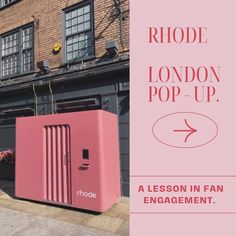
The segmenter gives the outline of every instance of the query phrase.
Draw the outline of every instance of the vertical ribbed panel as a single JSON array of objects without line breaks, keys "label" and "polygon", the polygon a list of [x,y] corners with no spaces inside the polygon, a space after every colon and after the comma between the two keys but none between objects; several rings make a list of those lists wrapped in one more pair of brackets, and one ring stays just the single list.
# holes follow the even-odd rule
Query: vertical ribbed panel
[{"label": "vertical ribbed panel", "polygon": [[70,127],[67,125],[54,125],[52,126],[44,126],[44,145],[45,149],[44,158],[44,198],[49,201],[57,202],[67,204],[72,204],[71,193],[71,172],[70,139]]}]

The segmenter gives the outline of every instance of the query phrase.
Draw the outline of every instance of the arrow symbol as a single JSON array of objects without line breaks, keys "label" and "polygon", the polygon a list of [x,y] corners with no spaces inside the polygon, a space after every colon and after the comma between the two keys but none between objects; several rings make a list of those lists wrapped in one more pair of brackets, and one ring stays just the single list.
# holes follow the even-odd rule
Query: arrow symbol
[{"label": "arrow symbol", "polygon": [[185,143],[187,143],[188,138],[193,134],[196,132],[197,132],[197,130],[193,128],[188,124],[187,119],[184,120],[186,125],[189,129],[183,130],[172,130],[175,132],[183,132],[188,133],[186,137],[185,138]]}]

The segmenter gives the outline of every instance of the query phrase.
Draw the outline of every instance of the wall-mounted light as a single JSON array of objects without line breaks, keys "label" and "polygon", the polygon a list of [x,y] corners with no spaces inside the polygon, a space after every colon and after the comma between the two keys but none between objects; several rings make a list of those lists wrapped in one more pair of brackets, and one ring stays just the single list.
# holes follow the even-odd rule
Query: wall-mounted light
[{"label": "wall-mounted light", "polygon": [[105,46],[107,53],[109,56],[110,57],[112,58],[118,55],[119,53],[118,46],[116,42],[114,41],[111,41],[107,42]]},{"label": "wall-mounted light", "polygon": [[48,61],[39,61],[38,63],[37,61],[37,66],[40,70],[42,73],[46,74],[50,72],[49,64]]}]

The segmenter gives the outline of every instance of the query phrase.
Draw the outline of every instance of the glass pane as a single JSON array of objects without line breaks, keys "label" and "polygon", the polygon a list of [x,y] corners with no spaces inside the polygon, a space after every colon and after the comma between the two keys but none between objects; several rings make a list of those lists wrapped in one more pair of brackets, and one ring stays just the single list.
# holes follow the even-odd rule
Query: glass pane
[{"label": "glass pane", "polygon": [[90,12],[90,5],[86,6],[84,8],[84,13],[86,13]]},{"label": "glass pane", "polygon": [[70,12],[66,14],[66,20],[67,20],[71,19],[72,15],[72,13]]},{"label": "glass pane", "polygon": [[86,30],[90,29],[90,22],[85,22],[84,25],[84,30]]},{"label": "glass pane", "polygon": [[[69,11],[71,12],[66,13],[66,23],[65,21],[66,27],[66,35],[75,34],[78,32],[82,32],[82,31],[90,29],[91,21],[90,5],[88,5],[79,8],[75,10]],[[71,27],[71,31],[69,30]]]},{"label": "glass pane", "polygon": [[84,21],[89,21],[90,19],[90,13],[85,15],[84,16]]},{"label": "glass pane", "polygon": [[84,34],[80,34],[79,39],[81,41],[85,39],[85,34],[83,33]]},{"label": "glass pane", "polygon": [[2,51],[2,56],[4,56],[12,54],[17,52],[18,50],[18,42],[19,44],[17,36],[18,33],[13,33],[13,34],[6,36],[2,38],[2,43],[1,47]]},{"label": "glass pane", "polygon": [[83,23],[83,16],[79,17],[78,16],[78,21],[79,25],[81,23]]},{"label": "glass pane", "polygon": [[72,24],[73,26],[78,24],[78,22],[77,18],[75,18],[72,20]]},{"label": "glass pane", "polygon": [[67,45],[69,45],[73,43],[73,38],[69,38],[67,41]]},{"label": "glass pane", "polygon": [[73,59],[75,59],[79,58],[79,53],[80,52],[76,51],[74,52],[73,53]]},{"label": "glass pane", "polygon": [[79,37],[76,35],[75,37],[74,35],[73,42],[73,43],[77,43],[79,41]]},{"label": "glass pane", "polygon": [[66,29],[66,35],[70,35],[72,33],[72,29],[71,28],[67,28],[69,29]]},{"label": "glass pane", "polygon": [[71,52],[73,47],[72,45],[71,45],[67,47],[67,52]]},{"label": "glass pane", "polygon": [[[69,56],[70,60],[74,59],[78,59],[92,54],[92,40],[91,33],[87,32],[89,33],[84,33],[76,35],[72,37],[67,38],[67,58],[67,60]],[[70,44],[68,43],[69,41],[70,43]],[[73,37],[73,41],[72,39]]]},{"label": "glass pane", "polygon": [[78,29],[78,27],[77,26],[73,26],[72,29],[72,34],[77,33]]},{"label": "glass pane", "polygon": [[22,38],[23,46],[23,50],[26,49],[31,48],[33,45],[33,32],[32,27],[28,27],[30,28],[27,28],[23,30],[22,31]]},{"label": "glass pane", "polygon": [[79,24],[78,29],[79,33],[80,32],[84,30],[84,24]]},{"label": "glass pane", "polygon": [[73,47],[73,51],[77,51],[79,49],[78,44],[74,44]]},{"label": "glass pane", "polygon": [[73,53],[67,53],[67,60],[72,60]]},{"label": "glass pane", "polygon": [[76,11],[78,12],[78,16],[83,15],[83,8],[80,8]]},{"label": "glass pane", "polygon": [[77,17],[77,10],[73,10],[75,11],[72,11],[72,18]]},{"label": "glass pane", "polygon": [[33,69],[33,60],[32,51],[30,50],[26,50],[25,52],[24,50],[23,57],[23,72],[29,71]]},{"label": "glass pane", "polygon": [[2,74],[3,76],[7,76],[17,74],[19,69],[18,66],[18,55],[13,55],[6,57],[2,59]]},{"label": "glass pane", "polygon": [[70,27],[72,25],[72,21],[71,20],[67,20],[69,21],[66,21],[66,28]]}]

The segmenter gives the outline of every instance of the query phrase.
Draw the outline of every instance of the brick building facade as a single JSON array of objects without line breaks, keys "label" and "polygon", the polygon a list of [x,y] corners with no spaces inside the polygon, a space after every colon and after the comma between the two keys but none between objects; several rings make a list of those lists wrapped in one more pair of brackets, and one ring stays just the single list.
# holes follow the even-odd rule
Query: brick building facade
[{"label": "brick building facade", "polygon": [[[39,115],[82,110],[101,109],[116,113],[119,117],[121,172],[122,191],[124,195],[129,195],[129,0],[58,0],[54,1],[44,0],[39,1],[33,0],[0,0],[0,149],[15,149],[15,118],[20,116]],[[3,173],[0,178],[13,178],[11,174]]]}]

